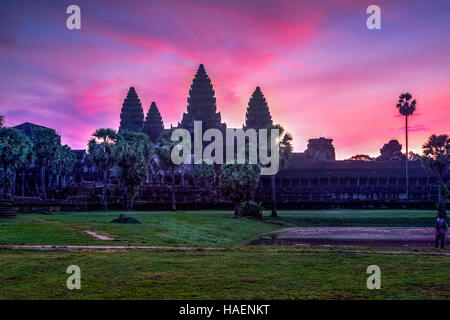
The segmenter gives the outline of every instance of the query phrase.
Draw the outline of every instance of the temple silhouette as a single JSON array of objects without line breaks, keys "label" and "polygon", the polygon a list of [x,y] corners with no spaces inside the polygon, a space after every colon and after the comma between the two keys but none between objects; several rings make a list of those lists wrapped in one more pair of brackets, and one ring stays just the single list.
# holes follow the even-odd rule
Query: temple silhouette
[{"label": "temple silhouette", "polygon": [[[286,168],[276,175],[276,188],[278,207],[283,208],[362,207],[400,207],[412,204],[417,207],[431,207],[437,200],[438,180],[434,173],[424,169],[419,161],[411,161],[409,171],[409,199],[405,198],[406,179],[405,174],[405,162],[389,150],[402,146],[397,142],[390,142],[381,149],[381,156],[375,161],[336,160],[333,140],[325,137],[308,139],[307,149],[303,152],[294,152]],[[87,209],[99,202],[96,196],[104,186],[101,175],[84,150],[74,150],[78,160],[70,177],[70,190],[60,190],[55,186],[56,174],[50,172],[47,178],[49,198],[59,204],[58,199],[68,198],[81,209]],[[193,133],[194,121],[202,121],[203,130],[214,128],[224,131],[227,127],[217,109],[215,94],[212,81],[201,63],[190,86],[187,102],[187,109],[177,127],[186,129]],[[154,143],[164,129],[163,120],[156,103],[152,102],[145,117],[142,104],[134,87],[131,87],[123,103],[119,132],[145,132]],[[176,205],[187,208],[218,207],[227,207],[228,203],[225,199],[221,198],[219,190],[205,190],[195,185],[191,165],[182,165],[177,168],[175,176]],[[170,202],[171,175],[157,169],[141,189],[134,202],[136,209],[167,208]],[[262,129],[273,124],[268,103],[260,87],[256,87],[249,100],[243,128]],[[38,168],[30,168],[24,178],[27,201],[23,200],[23,211],[29,210],[34,205],[30,199],[38,196],[39,175]],[[270,209],[271,185],[270,177],[262,176],[255,199]],[[108,187],[110,207],[119,206],[120,190],[113,175]],[[30,137],[37,125],[27,122],[14,127]],[[17,201],[19,208],[21,202]]]}]

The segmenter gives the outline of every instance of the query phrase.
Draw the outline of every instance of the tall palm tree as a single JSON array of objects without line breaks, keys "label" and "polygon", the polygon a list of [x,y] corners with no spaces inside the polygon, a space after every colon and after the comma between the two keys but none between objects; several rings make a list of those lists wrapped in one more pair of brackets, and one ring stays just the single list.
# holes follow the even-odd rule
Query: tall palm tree
[{"label": "tall palm tree", "polygon": [[440,209],[444,212],[444,216],[446,217],[445,206],[445,200],[442,194],[445,188],[445,184],[444,177],[445,173],[450,166],[450,139],[449,135],[445,134],[441,135],[436,135],[434,134],[429,137],[427,141],[423,146],[423,153],[422,162],[424,166],[430,170],[435,172],[438,176],[440,185],[439,192],[439,205]]},{"label": "tall palm tree", "polygon": [[103,180],[104,184],[103,193],[103,207],[106,212],[107,209],[107,185],[109,182],[109,178],[110,170],[116,163],[116,158],[114,154],[114,147],[118,139],[118,135],[116,131],[112,129],[108,128],[100,128],[95,131],[92,135],[92,139],[88,143],[88,152],[91,157],[98,168],[103,171]]},{"label": "tall palm tree", "polygon": [[20,161],[19,167],[21,178],[21,196],[24,197],[25,195],[25,178],[27,170],[28,170],[34,165],[35,161],[35,156],[33,152],[33,143],[30,139],[29,142],[29,147],[24,157],[21,162]]},{"label": "tall palm tree", "polygon": [[26,136],[16,129],[12,128],[4,128],[0,130],[0,161],[3,171],[3,181],[2,192],[6,192],[7,186],[7,172],[9,169],[12,174],[12,183],[10,186],[10,192],[14,197],[15,191],[15,186],[16,170],[25,159],[31,145],[29,140]]},{"label": "tall palm tree", "polygon": [[[291,135],[287,132],[285,130],[280,124],[276,124],[268,129],[278,129],[279,131],[278,142],[279,140],[279,171],[283,170],[287,165],[291,155],[293,148],[291,143],[293,139]],[[275,174],[271,176],[272,201],[272,210],[271,217],[278,217],[277,211],[276,200],[276,183]],[[268,147],[270,144],[268,141]]]},{"label": "tall palm tree", "polygon": [[155,152],[162,167],[164,171],[169,171],[171,174],[171,210],[176,211],[175,186],[175,174],[176,166],[173,162],[171,156],[171,152],[174,146],[175,146],[179,143],[176,141],[171,141],[172,130],[168,130],[161,134],[156,143],[155,148]]},{"label": "tall palm tree", "polygon": [[71,173],[74,167],[76,161],[76,157],[71,148],[67,145],[59,146],[56,156],[55,162],[55,166],[56,172],[60,175],[61,181],[60,179],[60,184],[62,188],[66,188],[66,180],[67,176]]},{"label": "tall palm tree", "polygon": [[124,189],[124,209],[129,210],[133,205],[133,200],[138,191],[138,188],[147,181],[149,170],[149,164],[152,154],[152,145],[147,135],[143,133],[129,132],[124,132],[118,136],[116,144],[114,148],[114,152],[119,170],[119,178]]},{"label": "tall palm tree", "polygon": [[404,93],[400,95],[399,100],[396,106],[398,109],[401,115],[405,116],[405,122],[406,144],[406,157],[405,161],[406,165],[405,167],[406,173],[406,198],[409,199],[409,183],[408,160],[409,162],[408,155],[408,117],[414,113],[416,109],[416,100],[411,100],[413,96],[409,93]]},{"label": "tall palm tree", "polygon": [[33,132],[32,140],[33,142],[33,151],[35,155],[36,159],[36,164],[40,167],[41,175],[41,187],[42,197],[44,200],[47,198],[46,189],[46,173],[47,169],[52,167],[54,162],[56,158],[57,151],[61,144],[61,139],[55,130],[46,128],[36,128]]}]

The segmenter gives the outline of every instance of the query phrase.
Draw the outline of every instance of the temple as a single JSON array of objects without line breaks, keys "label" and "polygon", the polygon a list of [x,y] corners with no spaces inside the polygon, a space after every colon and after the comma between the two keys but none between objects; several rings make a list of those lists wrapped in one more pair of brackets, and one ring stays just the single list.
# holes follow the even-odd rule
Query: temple
[{"label": "temple", "polygon": [[144,115],[142,106],[134,87],[131,87],[128,92],[127,96],[124,101],[123,104],[120,117],[121,121],[120,122],[119,133],[128,132],[140,132],[143,130],[144,120]]},{"label": "temple", "polygon": [[313,162],[330,161],[336,161],[335,154],[335,149],[332,143],[334,139],[328,139],[321,137],[317,139],[309,139],[308,142],[307,149],[304,154],[305,159]]},{"label": "temple", "polygon": [[163,120],[155,102],[152,102],[146,117],[143,132],[147,134],[152,142],[155,142],[160,135],[164,130]]},{"label": "temple", "polygon": [[267,102],[259,86],[256,88],[251,97],[248,104],[247,113],[246,111],[245,129],[252,128],[256,130],[271,127],[273,123]]},{"label": "temple", "polygon": [[[380,149],[381,155],[374,161],[336,160],[333,140],[325,137],[309,139],[306,151],[293,153],[287,167],[276,175],[276,193],[280,208],[364,207],[397,207],[401,209],[404,205],[430,208],[437,199],[438,179],[436,175],[422,167],[420,161],[410,161],[409,169],[410,177],[409,198],[405,199],[405,163],[401,145],[395,140],[390,141]],[[189,91],[187,109],[177,126],[193,132],[195,121],[202,121],[203,129],[216,128],[222,131],[226,130],[226,124],[221,122],[221,114],[217,110],[215,94],[211,80],[201,63],[196,73]],[[77,163],[69,179],[70,190],[63,191],[51,186],[57,178],[55,173],[48,174],[49,197],[55,199],[69,195],[87,205],[98,200],[95,196],[103,186],[102,177],[84,150],[74,150],[77,157]],[[123,102],[119,132],[133,131],[146,133],[154,142],[164,130],[163,120],[155,102],[151,103],[144,122],[144,112],[136,90],[132,86]],[[177,205],[188,208],[215,207],[228,206],[227,201],[220,197],[220,190],[204,190],[195,185],[191,167],[183,165],[176,170],[174,177]],[[173,176],[162,171],[154,171],[144,187],[142,187],[134,202],[136,208],[166,208],[171,201],[169,192]],[[260,87],[256,87],[250,98],[242,127],[257,129],[266,128],[274,124],[267,101]],[[38,195],[39,173],[37,168],[30,168],[26,175],[25,198]],[[260,180],[260,187],[254,199],[270,205],[271,196],[271,178],[263,176]],[[120,189],[113,175],[108,189],[111,208],[119,203]],[[15,127],[30,136],[37,125],[25,123]]]},{"label": "temple", "polygon": [[179,127],[184,128],[192,132],[194,128],[194,121],[202,121],[203,130],[206,130],[210,128],[224,129],[226,125],[221,123],[221,117],[220,112],[216,112],[216,102],[215,93],[210,79],[205,70],[203,64],[200,64],[191,86],[189,93],[187,109],[187,113],[184,113]]}]

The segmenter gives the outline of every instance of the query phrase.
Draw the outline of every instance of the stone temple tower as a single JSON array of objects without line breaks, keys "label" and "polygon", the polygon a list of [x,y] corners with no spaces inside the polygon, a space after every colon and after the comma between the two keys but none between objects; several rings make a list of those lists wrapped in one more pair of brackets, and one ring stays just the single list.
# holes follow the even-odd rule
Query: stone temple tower
[{"label": "stone temple tower", "polygon": [[128,132],[142,132],[143,127],[144,123],[144,114],[142,106],[134,87],[130,87],[127,96],[124,100],[120,116],[120,122],[119,133]]},{"label": "stone temple tower", "polygon": [[160,113],[157,107],[155,102],[152,102],[147,114],[144,126],[143,132],[147,134],[149,137],[151,141],[155,142],[163,131],[164,131],[164,128],[162,118]]},{"label": "stone temple tower", "polygon": [[315,139],[309,139],[307,149],[304,154],[307,160],[315,162],[332,161],[336,161],[335,153],[335,149],[332,143],[334,139],[327,139],[322,137]]},{"label": "stone temple tower", "polygon": [[194,128],[194,121],[202,121],[203,132],[204,131],[210,128],[224,129],[226,125],[221,123],[221,117],[220,112],[216,112],[216,102],[215,93],[210,79],[205,70],[203,64],[200,64],[191,86],[188,99],[187,113],[184,113],[182,120],[179,126],[192,132]]},{"label": "stone temple tower", "polygon": [[249,101],[247,110],[246,115],[246,120],[244,128],[252,128],[256,130],[271,127],[273,123],[267,102],[259,86],[258,88],[257,86]]}]

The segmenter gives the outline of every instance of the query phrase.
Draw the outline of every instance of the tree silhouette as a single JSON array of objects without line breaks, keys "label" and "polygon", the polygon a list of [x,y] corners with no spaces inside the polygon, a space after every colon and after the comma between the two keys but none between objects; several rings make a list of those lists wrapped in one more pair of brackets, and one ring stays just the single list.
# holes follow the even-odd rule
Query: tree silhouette
[{"label": "tree silhouette", "polygon": [[4,116],[0,115],[0,127],[1,129],[4,125]]},{"label": "tree silhouette", "polygon": [[149,171],[149,163],[152,153],[152,145],[147,135],[143,133],[129,132],[125,132],[119,135],[114,148],[114,152],[119,170],[118,176],[124,191],[124,209],[129,210],[133,205],[133,200],[138,190],[138,187],[145,183],[148,177]]},{"label": "tree silhouette", "polygon": [[57,151],[61,144],[61,139],[55,130],[46,128],[34,128],[32,139],[33,143],[33,150],[36,157],[36,164],[40,167],[41,173],[41,190],[43,199],[47,199],[46,190],[46,185],[45,181],[46,173],[47,168],[50,168],[54,163]]},{"label": "tree silhouette", "polygon": [[116,163],[116,159],[114,155],[114,148],[116,141],[117,143],[118,136],[115,130],[108,128],[100,128],[95,131],[92,135],[92,139],[88,143],[88,152],[90,156],[98,168],[103,171],[103,180],[104,184],[103,193],[103,207],[106,212],[107,209],[107,185],[109,182],[109,178],[110,170]]},{"label": "tree silhouette", "polygon": [[59,184],[64,188],[66,187],[66,183],[67,177],[73,170],[76,161],[76,157],[74,153],[71,148],[67,145],[63,145],[58,148],[54,163],[55,171],[59,174],[61,179]]},{"label": "tree silhouette", "polygon": [[348,160],[353,161],[372,161],[375,159],[369,156],[370,155],[362,154],[357,154],[359,155],[355,155],[348,159]]},{"label": "tree silhouette", "polygon": [[33,144],[32,140],[29,139],[29,144],[25,155],[21,160],[19,165],[19,169],[21,173],[21,194],[23,198],[25,195],[25,178],[27,170],[34,166],[35,162],[35,155],[33,151]]},{"label": "tree silhouette", "polygon": [[[398,109],[401,115],[405,116],[405,122],[406,144],[406,154],[408,154],[408,117],[414,113],[416,109],[416,100],[411,100],[413,96],[409,93],[404,93],[400,95],[399,100],[396,106]],[[406,171],[406,198],[409,199],[409,182],[408,161],[409,161],[408,157],[405,157]]]},{"label": "tree silhouette", "polygon": [[450,137],[446,134],[441,135],[437,135],[433,134],[428,139],[426,143],[422,146],[423,150],[423,154],[422,161],[423,165],[430,170],[436,172],[439,178],[440,185],[439,192],[439,207],[443,212],[446,218],[445,205],[445,200],[442,193],[443,193],[446,185],[444,179],[444,175],[450,166]]},{"label": "tree silhouette", "polygon": [[[279,134],[277,139],[279,142],[279,171],[280,171],[287,167],[288,162],[291,156],[293,150],[292,143],[293,138],[279,123],[268,128],[268,132],[272,129],[279,129]],[[272,208],[271,217],[278,217],[277,213],[276,196],[276,180],[275,178],[276,174],[271,176],[272,200]],[[271,145],[268,139],[268,149],[271,153],[270,147]]]},{"label": "tree silhouette", "polygon": [[201,164],[194,164],[193,175],[194,181],[197,187],[200,187],[204,191],[210,191],[214,190],[216,183],[216,174],[215,169],[213,164],[208,164],[203,161]]},{"label": "tree silhouette", "polygon": [[[379,160],[386,161],[393,160],[398,158],[398,155],[402,155],[401,154],[402,145],[396,140],[390,140],[388,143],[384,144],[382,148],[380,150],[380,156],[376,159]],[[403,159],[403,157],[400,158]]]},{"label": "tree silhouette", "polygon": [[219,184],[222,195],[233,202],[235,206],[235,216],[240,218],[240,205],[242,202],[251,200],[259,184],[259,173],[255,166],[248,164],[237,164],[236,162],[233,164],[222,164],[222,171],[219,177]]},{"label": "tree silhouette", "polygon": [[161,134],[156,143],[155,148],[155,152],[160,164],[165,172],[171,172],[171,210],[176,211],[175,186],[175,172],[176,166],[173,162],[171,156],[172,149],[180,142],[176,141],[171,141],[171,137],[173,130],[167,130]]},{"label": "tree silhouette", "polygon": [[31,144],[28,138],[18,130],[13,128],[4,128],[0,130],[0,160],[3,171],[3,181],[2,192],[6,192],[7,188],[7,170],[9,169],[12,174],[12,182],[10,186],[10,192],[14,197],[15,189],[16,171],[25,160],[31,146]]}]

